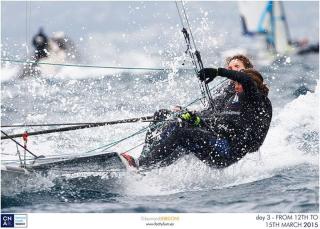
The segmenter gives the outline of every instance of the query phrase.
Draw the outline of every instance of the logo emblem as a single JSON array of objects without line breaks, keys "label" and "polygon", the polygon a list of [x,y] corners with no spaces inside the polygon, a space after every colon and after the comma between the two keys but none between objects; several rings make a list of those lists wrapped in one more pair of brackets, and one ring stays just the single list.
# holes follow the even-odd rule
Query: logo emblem
[{"label": "logo emblem", "polygon": [[1,227],[8,228],[12,227],[13,229],[14,225],[14,214],[1,214]]},{"label": "logo emblem", "polygon": [[27,215],[25,214],[1,214],[1,228],[26,228],[27,226]]}]

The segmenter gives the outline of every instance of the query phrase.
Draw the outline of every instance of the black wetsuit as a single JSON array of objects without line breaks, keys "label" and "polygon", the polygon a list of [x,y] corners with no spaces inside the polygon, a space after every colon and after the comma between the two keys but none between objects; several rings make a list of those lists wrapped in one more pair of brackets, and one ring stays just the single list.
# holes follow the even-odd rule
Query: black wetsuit
[{"label": "black wetsuit", "polygon": [[[262,144],[265,138],[269,128],[272,116],[272,108],[270,100],[258,90],[253,80],[243,72],[234,71],[220,68],[218,72],[220,76],[229,78],[242,84],[244,92],[229,98],[227,103],[222,103],[214,109],[209,109],[196,113],[201,119],[201,126],[195,127],[186,122],[170,121],[163,124],[159,123],[151,124],[149,132],[146,137],[146,144],[142,153],[139,159],[139,166],[146,167],[157,165],[161,166],[170,164],[175,160],[179,158],[182,154],[190,152],[204,162],[212,166],[219,167],[226,167],[239,160],[247,153],[257,151]],[[169,111],[163,110],[157,113],[158,117],[171,115]]]},{"label": "black wetsuit", "polygon": [[33,44],[36,50],[35,49],[35,54],[34,56],[36,60],[40,60],[40,59],[48,56],[48,39],[46,35],[44,33],[42,29],[40,29],[38,34],[33,37]]}]

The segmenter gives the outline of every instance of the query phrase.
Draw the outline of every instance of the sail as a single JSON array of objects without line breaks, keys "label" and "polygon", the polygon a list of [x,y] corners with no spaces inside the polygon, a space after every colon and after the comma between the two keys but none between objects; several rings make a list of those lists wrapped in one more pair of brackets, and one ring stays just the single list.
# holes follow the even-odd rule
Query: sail
[{"label": "sail", "polygon": [[270,10],[270,6],[267,2],[253,1],[239,1],[238,4],[239,4],[240,16],[242,21],[243,31],[244,35],[254,35],[262,33],[268,33],[270,29],[270,21],[271,17]]},{"label": "sail", "polygon": [[267,48],[281,55],[286,54],[289,48],[289,33],[283,7],[282,2],[278,1],[238,1],[240,15],[243,28],[243,34],[251,36],[260,35],[264,36],[267,46]]},{"label": "sail", "polygon": [[273,6],[274,24],[274,42],[275,50],[280,54],[286,54],[290,48],[289,44],[290,42],[289,33],[285,16],[283,7],[282,2],[278,1],[277,2],[273,2]]}]

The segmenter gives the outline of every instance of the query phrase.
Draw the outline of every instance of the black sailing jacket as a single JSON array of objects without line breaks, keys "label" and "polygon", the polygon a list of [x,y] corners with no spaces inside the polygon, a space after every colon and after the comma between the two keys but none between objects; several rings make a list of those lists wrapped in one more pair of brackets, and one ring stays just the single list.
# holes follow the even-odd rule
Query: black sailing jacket
[{"label": "black sailing jacket", "polygon": [[206,128],[214,133],[214,135],[223,138],[228,139],[232,149],[235,154],[240,157],[244,156],[247,153],[257,151],[262,144],[268,132],[272,116],[272,106],[270,101],[267,96],[263,95],[258,89],[253,80],[248,75],[243,72],[236,71],[219,68],[218,71],[218,75],[240,83],[243,87],[244,91],[238,95],[239,106],[237,111],[230,110],[226,104],[223,109],[219,108],[219,112],[211,109],[203,111],[198,114],[203,121]]}]

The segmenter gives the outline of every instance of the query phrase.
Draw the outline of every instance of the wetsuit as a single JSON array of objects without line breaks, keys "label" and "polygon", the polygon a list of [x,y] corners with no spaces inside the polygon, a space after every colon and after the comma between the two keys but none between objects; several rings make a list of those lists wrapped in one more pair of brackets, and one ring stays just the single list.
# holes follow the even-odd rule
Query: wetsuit
[{"label": "wetsuit", "polygon": [[[228,100],[221,112],[217,112],[211,109],[202,111],[195,114],[201,119],[201,123],[198,127],[193,126],[187,122],[171,121],[167,122],[160,128],[156,127],[162,124],[156,123],[151,126],[151,130],[146,137],[146,144],[142,153],[139,159],[139,166],[146,167],[157,165],[161,166],[170,164],[180,157],[185,153],[192,153],[202,161],[212,166],[220,168],[228,166],[241,159],[246,153],[257,151],[262,144],[265,138],[269,128],[272,116],[272,106],[270,100],[258,90],[254,82],[249,76],[242,72],[235,71],[219,68],[218,75],[240,83],[243,87],[244,91],[238,95],[235,95]],[[160,115],[166,116],[171,115],[169,111],[162,111]]]},{"label": "wetsuit", "polygon": [[35,51],[35,55],[34,55],[36,60],[40,60],[40,59],[48,56],[47,51],[48,53],[48,39],[46,35],[44,33],[42,29],[40,29],[38,34],[33,37],[33,44],[36,50]]},{"label": "wetsuit", "polygon": [[217,96],[213,97],[210,107],[207,109],[210,110],[213,112],[222,112],[225,108],[229,102],[231,98],[235,95],[234,84],[230,82],[226,82],[222,87],[217,90]]}]

